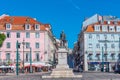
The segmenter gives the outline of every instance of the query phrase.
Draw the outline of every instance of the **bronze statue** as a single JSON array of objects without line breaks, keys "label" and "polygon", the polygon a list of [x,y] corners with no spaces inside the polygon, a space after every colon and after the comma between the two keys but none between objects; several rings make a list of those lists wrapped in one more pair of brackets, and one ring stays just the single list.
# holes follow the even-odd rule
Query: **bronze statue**
[{"label": "bronze statue", "polygon": [[60,35],[60,46],[62,47],[66,47],[65,42],[66,44],[66,36],[63,30],[62,33]]}]

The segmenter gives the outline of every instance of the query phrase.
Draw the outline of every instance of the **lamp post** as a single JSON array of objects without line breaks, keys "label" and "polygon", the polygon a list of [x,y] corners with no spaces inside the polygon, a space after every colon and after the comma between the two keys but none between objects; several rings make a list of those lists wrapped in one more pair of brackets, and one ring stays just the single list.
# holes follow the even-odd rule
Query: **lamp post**
[{"label": "lamp post", "polygon": [[[105,45],[105,53],[107,53],[107,42],[109,42],[107,39],[106,41],[107,37],[105,35],[105,40],[98,40],[98,42],[105,43],[104,47]],[[104,58],[103,54],[104,56],[103,46],[102,48],[102,70],[100,71],[104,72],[104,61],[103,56]],[[107,62],[107,57],[106,60]]]},{"label": "lamp post", "polygon": [[120,36],[119,39],[119,55],[118,60],[120,60]]},{"label": "lamp post", "polygon": [[17,39],[16,46],[16,50],[17,48],[16,55],[16,74],[18,77],[18,68],[19,70],[18,65],[18,61],[19,59],[18,54],[19,56],[18,49],[18,44],[19,44]]},{"label": "lamp post", "polygon": [[104,62],[103,55],[104,51],[103,50],[103,46],[102,49],[102,70],[100,71],[104,72]]},{"label": "lamp post", "polygon": [[23,43],[22,41],[23,47],[23,74],[24,72],[24,49],[25,41],[23,37]]},{"label": "lamp post", "polygon": [[30,48],[30,73],[32,73],[32,58],[31,47]]}]

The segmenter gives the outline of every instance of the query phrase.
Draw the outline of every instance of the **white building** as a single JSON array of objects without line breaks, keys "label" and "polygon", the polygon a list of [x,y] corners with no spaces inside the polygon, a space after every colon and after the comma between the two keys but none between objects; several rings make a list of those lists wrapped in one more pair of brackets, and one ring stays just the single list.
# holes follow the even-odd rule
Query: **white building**
[{"label": "white building", "polygon": [[97,14],[87,19],[83,22],[82,30],[79,35],[78,39],[79,45],[80,43],[79,48],[77,52],[80,53],[80,63],[83,63],[84,71],[99,71],[104,70],[109,71],[113,71],[113,67],[115,63],[119,58],[120,60],[120,19],[114,16],[101,16]]}]

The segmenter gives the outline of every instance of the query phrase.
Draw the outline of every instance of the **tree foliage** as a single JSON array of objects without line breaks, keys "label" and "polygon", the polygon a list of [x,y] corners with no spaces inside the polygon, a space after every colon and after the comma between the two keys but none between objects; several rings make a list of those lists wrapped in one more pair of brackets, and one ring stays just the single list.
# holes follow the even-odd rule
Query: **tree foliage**
[{"label": "tree foliage", "polygon": [[4,41],[6,38],[5,34],[0,34],[0,46],[1,48]]}]

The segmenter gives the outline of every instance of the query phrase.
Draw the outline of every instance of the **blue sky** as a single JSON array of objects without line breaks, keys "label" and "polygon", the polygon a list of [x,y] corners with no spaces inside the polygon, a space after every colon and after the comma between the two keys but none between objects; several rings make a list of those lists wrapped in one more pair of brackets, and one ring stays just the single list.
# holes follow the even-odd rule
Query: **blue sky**
[{"label": "blue sky", "polygon": [[81,30],[82,23],[84,19],[84,18],[89,17],[97,13],[101,15],[111,15],[120,17],[120,0],[1,0],[0,3],[0,15],[5,14],[7,14],[11,16],[29,16],[33,18],[37,18],[38,21],[44,23],[49,23],[52,25],[52,29],[54,34],[58,39],[59,37],[61,32],[63,29],[66,34],[67,39],[69,43],[69,47],[72,48],[73,48],[73,43],[77,41],[77,37]]}]

